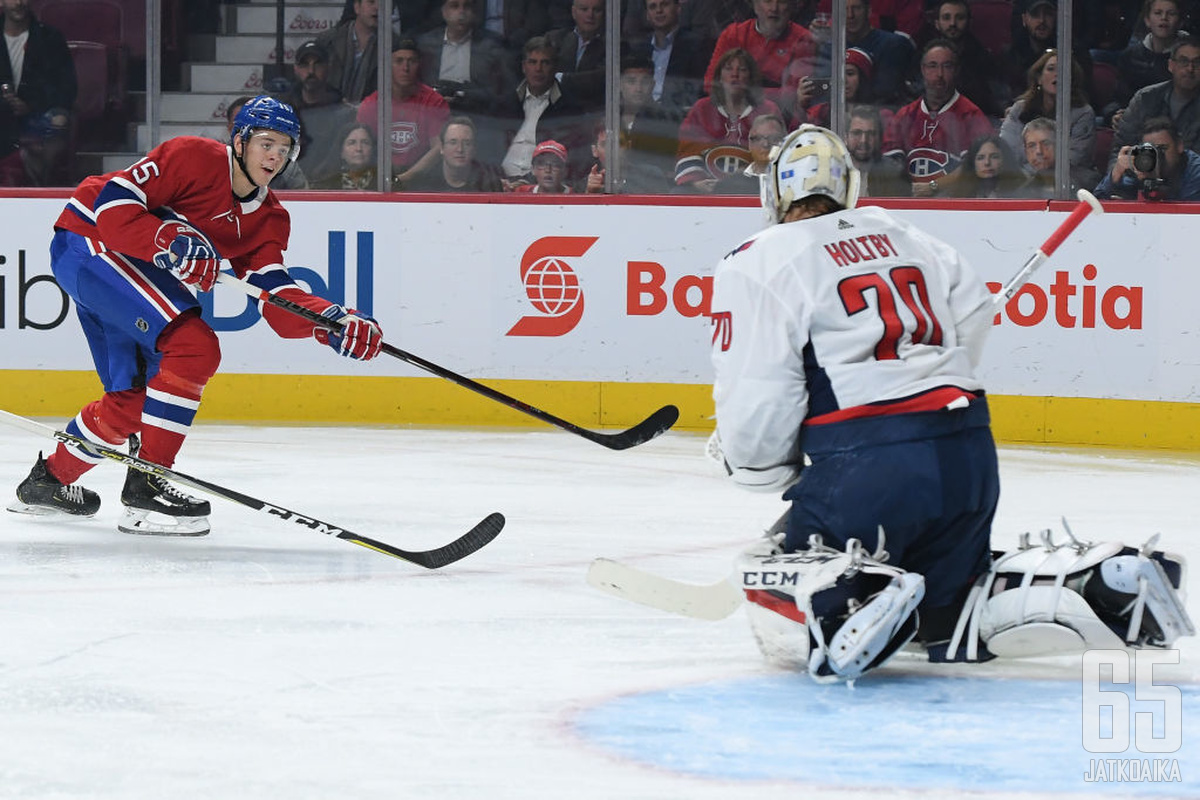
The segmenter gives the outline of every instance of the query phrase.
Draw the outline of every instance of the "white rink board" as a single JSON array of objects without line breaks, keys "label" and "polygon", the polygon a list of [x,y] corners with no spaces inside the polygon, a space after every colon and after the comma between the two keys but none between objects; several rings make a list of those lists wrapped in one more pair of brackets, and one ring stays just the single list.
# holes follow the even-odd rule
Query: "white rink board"
[{"label": "white rink board", "polygon": [[[311,269],[323,282],[344,277],[345,291],[335,298],[374,311],[392,344],[475,378],[708,384],[709,322],[702,312],[705,286],[718,259],[761,226],[761,213],[755,208],[610,205],[522,205],[511,203],[332,202],[288,199],[293,231],[288,263]],[[1089,219],[1038,273],[1019,307],[1028,325],[1018,325],[1007,315],[995,329],[984,362],[984,382],[994,394],[1200,402],[1200,331],[1190,299],[1200,295],[1200,276],[1190,256],[1200,235],[1200,216],[1120,213]],[[50,230],[64,200],[0,198],[0,369],[88,370],[92,366],[73,315],[43,331],[20,322],[52,323],[62,310],[61,294],[47,281],[30,283],[47,274]],[[1005,283],[1065,216],[1065,212],[908,210],[896,212],[958,247],[989,282]],[[320,347],[277,339],[260,320],[245,328],[231,321],[244,307],[245,297],[218,288],[215,309],[223,346],[222,372],[252,374],[363,374],[364,366],[330,357]],[[576,275],[583,306],[563,304],[567,315],[552,318],[533,308],[522,279],[522,259],[547,261]],[[639,292],[628,278],[640,272],[661,272],[666,293]],[[392,358],[370,365],[372,375],[425,375]],[[544,335],[508,335],[524,316]],[[1131,297],[1140,297],[1138,326],[1130,328]]]}]

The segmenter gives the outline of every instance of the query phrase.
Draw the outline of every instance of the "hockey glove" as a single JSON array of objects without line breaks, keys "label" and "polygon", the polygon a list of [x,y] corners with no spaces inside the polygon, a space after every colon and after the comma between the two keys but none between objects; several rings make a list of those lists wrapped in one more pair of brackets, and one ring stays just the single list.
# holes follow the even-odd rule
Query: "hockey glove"
[{"label": "hockey glove", "polygon": [[209,291],[216,283],[220,268],[219,256],[198,231],[188,225],[177,222],[168,222],[159,227],[155,237],[155,244],[161,251],[153,258],[156,265],[173,273],[185,283],[197,285],[201,291]]},{"label": "hockey glove", "polygon": [[336,304],[330,306],[322,312],[322,316],[343,326],[337,331],[319,327],[314,330],[314,337],[320,342],[328,345],[341,355],[358,360],[369,360],[378,355],[383,343],[382,331],[375,319],[351,309]]}]

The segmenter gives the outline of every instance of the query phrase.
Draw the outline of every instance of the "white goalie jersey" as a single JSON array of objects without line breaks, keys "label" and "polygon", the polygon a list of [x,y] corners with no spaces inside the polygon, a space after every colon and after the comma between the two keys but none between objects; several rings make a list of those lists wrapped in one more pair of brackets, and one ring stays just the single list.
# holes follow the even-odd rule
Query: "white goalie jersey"
[{"label": "white goalie jersey", "polygon": [[973,374],[994,314],[988,288],[952,247],[875,207],[862,207],[768,228],[727,255],[717,267],[712,301],[714,392],[719,440],[731,476],[749,489],[781,490],[795,479],[801,462],[800,427],[886,413],[932,410],[983,387]]}]

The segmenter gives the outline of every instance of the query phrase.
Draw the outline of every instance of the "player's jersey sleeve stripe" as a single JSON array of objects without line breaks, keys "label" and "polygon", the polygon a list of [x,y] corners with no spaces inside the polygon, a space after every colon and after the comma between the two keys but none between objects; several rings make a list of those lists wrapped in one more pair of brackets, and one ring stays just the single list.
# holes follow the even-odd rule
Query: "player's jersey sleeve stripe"
[{"label": "player's jersey sleeve stripe", "polygon": [[249,271],[245,276],[247,281],[257,288],[273,293],[284,288],[300,288],[281,264],[274,264],[255,270]]},{"label": "player's jersey sleeve stripe", "polygon": [[126,179],[118,175],[113,177],[109,182],[108,186],[117,185],[133,195],[139,199],[143,205],[146,205],[147,199],[145,194],[140,187]]},{"label": "player's jersey sleeve stripe", "polygon": [[94,225],[96,221],[94,213],[75,198],[71,198],[68,202],[66,208],[89,224]]}]

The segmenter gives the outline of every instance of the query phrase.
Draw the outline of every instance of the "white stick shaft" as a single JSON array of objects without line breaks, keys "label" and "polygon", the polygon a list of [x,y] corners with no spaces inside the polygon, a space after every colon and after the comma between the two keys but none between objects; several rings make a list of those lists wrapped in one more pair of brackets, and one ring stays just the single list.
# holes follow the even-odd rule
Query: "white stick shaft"
[{"label": "white stick shaft", "polygon": [[1068,217],[1050,236],[993,298],[993,304],[998,307],[1009,301],[1030,278],[1037,269],[1042,265],[1091,213],[1104,213],[1103,207],[1093,194],[1081,188],[1076,194],[1079,202]]}]

